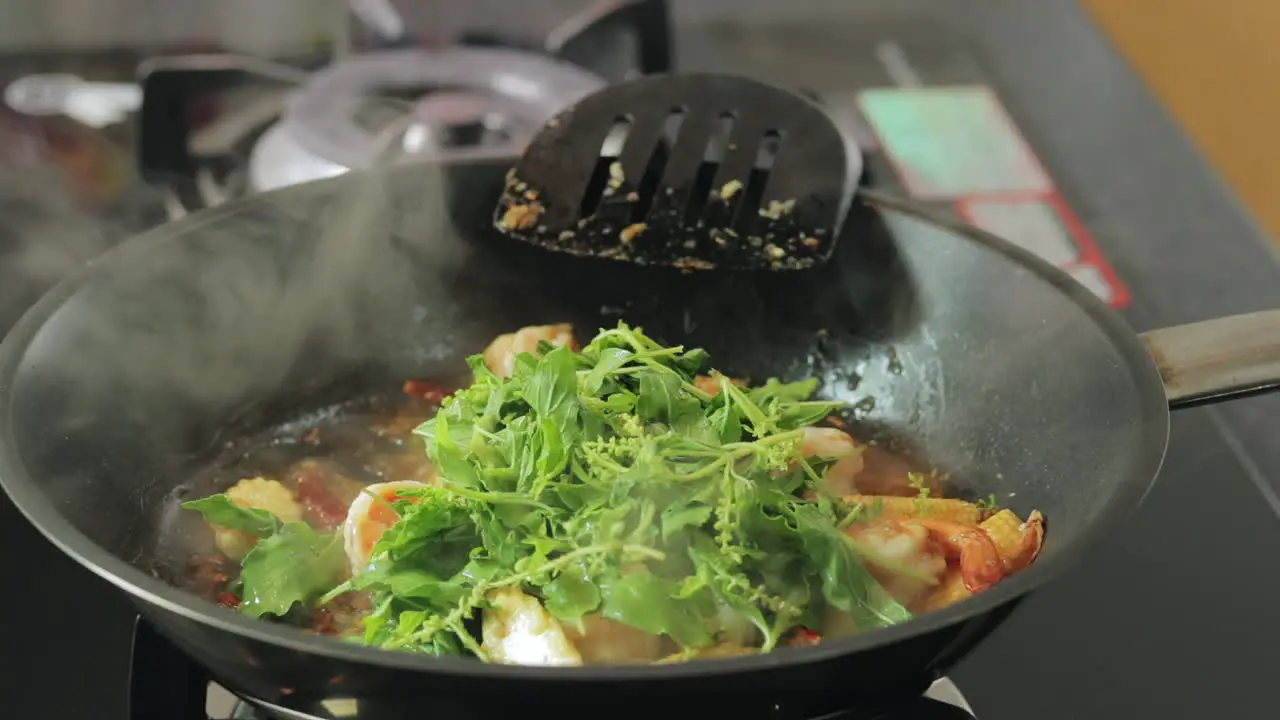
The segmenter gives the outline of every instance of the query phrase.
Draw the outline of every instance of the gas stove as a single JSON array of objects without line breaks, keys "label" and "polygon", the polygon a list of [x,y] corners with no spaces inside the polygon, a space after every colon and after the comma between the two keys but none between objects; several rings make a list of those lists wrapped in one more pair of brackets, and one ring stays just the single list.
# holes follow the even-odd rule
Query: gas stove
[{"label": "gas stove", "polygon": [[[135,623],[130,670],[130,720],[331,720],[360,717],[360,708],[355,700],[330,699],[321,703],[324,715],[303,714],[255,699],[238,697],[210,680],[201,668],[154,630],[145,620],[140,619]],[[820,720],[973,720],[972,708],[953,682],[944,678],[934,683],[924,695],[928,704],[925,709],[891,710],[852,710],[825,716]],[[774,720],[793,720],[792,716],[775,709],[762,708],[758,717]],[[807,718],[794,718],[794,720],[818,720]]]},{"label": "gas stove", "polygon": [[227,54],[158,57],[141,65],[139,169],[144,180],[167,189],[171,217],[252,193],[334,176],[393,158],[397,161],[514,158],[532,136],[555,112],[607,83],[630,75],[667,71],[671,64],[669,12],[663,0],[597,3],[550,31],[539,43],[488,34],[465,33],[452,44],[374,48],[324,59],[287,63]]}]

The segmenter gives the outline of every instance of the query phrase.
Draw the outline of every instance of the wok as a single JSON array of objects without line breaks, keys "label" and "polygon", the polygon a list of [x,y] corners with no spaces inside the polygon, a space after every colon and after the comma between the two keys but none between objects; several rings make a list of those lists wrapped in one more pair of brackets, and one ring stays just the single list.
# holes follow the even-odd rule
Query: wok
[{"label": "wok", "polygon": [[[1021,597],[1065,570],[1135,511],[1161,466],[1171,407],[1275,388],[1280,377],[1280,311],[1134,335],[1119,316],[1065,274],[1007,242],[886,199],[856,206],[830,264],[798,273],[695,275],[548,253],[496,236],[487,225],[506,167],[473,163],[400,168],[383,175],[357,174],[271,193],[189,217],[129,241],[56,288],[31,309],[0,346],[0,481],[24,515],[61,549],[132,596],[142,616],[227,688],[275,707],[326,717],[482,717],[502,713],[647,711],[679,715],[800,717],[856,705],[890,705],[916,698],[1005,618]],[[621,317],[666,342],[705,346],[729,374],[820,377],[824,395],[856,402],[865,424],[886,435],[906,438],[963,485],[995,495],[1022,515],[1037,508],[1047,517],[1046,545],[1034,566],[970,600],[890,629],[760,656],[664,666],[565,668],[512,667],[373,650],[242,617],[172,587],[157,535],[190,472],[227,439],[359,391],[414,377],[453,376],[496,334],[527,324],[571,321],[584,335]]]}]

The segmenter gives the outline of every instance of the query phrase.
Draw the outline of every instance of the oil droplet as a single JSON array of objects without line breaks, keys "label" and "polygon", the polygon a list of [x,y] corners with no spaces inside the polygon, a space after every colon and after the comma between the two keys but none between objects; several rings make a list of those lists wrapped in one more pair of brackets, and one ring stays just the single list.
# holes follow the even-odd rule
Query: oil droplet
[{"label": "oil droplet", "polygon": [[832,360],[836,354],[833,340],[829,331],[824,328],[818,330],[815,334],[812,349],[812,353],[823,360]]},{"label": "oil droplet", "polygon": [[895,346],[890,346],[888,352],[888,359],[887,368],[889,373],[893,375],[902,375],[904,368]]},{"label": "oil droplet", "polygon": [[847,371],[841,374],[842,376],[846,387],[850,390],[856,390],[860,385],[862,380],[862,376],[856,372],[852,371]]}]

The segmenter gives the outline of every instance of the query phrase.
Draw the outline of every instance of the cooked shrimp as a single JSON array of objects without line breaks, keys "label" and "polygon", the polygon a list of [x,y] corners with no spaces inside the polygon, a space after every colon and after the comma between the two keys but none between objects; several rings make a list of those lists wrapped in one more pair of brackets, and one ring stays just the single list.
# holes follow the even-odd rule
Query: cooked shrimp
[{"label": "cooked shrimp", "polygon": [[965,586],[963,574],[959,569],[951,569],[946,575],[939,586],[932,591],[919,609],[924,612],[939,610],[972,597],[973,593]]},{"label": "cooked shrimp", "polygon": [[[302,518],[302,508],[290,490],[277,481],[261,477],[242,478],[226,492],[227,498],[241,507],[267,511],[283,523],[299,522]],[[221,552],[230,558],[240,560],[253,548],[257,541],[255,537],[246,533],[214,525],[215,544]]]},{"label": "cooked shrimp", "polygon": [[[700,390],[710,395],[714,396],[721,392],[722,388],[719,375],[697,375],[694,379],[693,384]],[[729,378],[729,382],[738,387],[745,387],[747,383],[743,380],[734,378]]]},{"label": "cooked shrimp", "polygon": [[894,599],[908,608],[915,607],[940,581],[947,568],[946,558],[931,541],[931,532],[917,521],[881,519],[868,523],[856,523],[847,530],[848,534],[874,554],[874,558],[868,558],[868,569]]},{"label": "cooked shrimp", "polygon": [[349,507],[343,527],[344,548],[354,573],[360,573],[367,567],[374,547],[385,531],[399,520],[391,505],[401,491],[423,487],[424,483],[413,481],[400,481],[368,485]]},{"label": "cooked shrimp", "polygon": [[930,588],[938,585],[947,569],[947,560],[956,560],[965,587],[971,592],[981,592],[1005,577],[1004,564],[993,540],[979,527],[950,521],[928,518],[912,518],[894,519],[881,518],[869,523],[857,523],[846,531],[878,557],[869,559],[870,570],[893,597],[908,607],[916,605]]},{"label": "cooked shrimp", "polygon": [[486,597],[490,607],[483,611],[481,645],[490,662],[523,665],[562,666],[579,666],[583,664],[582,656],[566,635],[564,628],[541,604],[539,600],[515,588],[501,588],[489,592]]},{"label": "cooked shrimp", "polygon": [[940,546],[949,558],[957,559],[965,587],[972,592],[980,592],[1000,581],[1005,575],[1004,563],[996,546],[989,535],[979,527],[948,521],[929,518],[918,518],[907,522],[915,523],[927,529],[932,540]]},{"label": "cooked shrimp", "polygon": [[699,375],[694,378],[694,385],[700,390],[708,394],[713,396],[717,394],[721,391],[721,386],[718,378],[708,375]]},{"label": "cooked shrimp", "polygon": [[566,324],[523,327],[516,332],[500,335],[492,341],[483,354],[486,366],[494,373],[502,378],[507,378],[514,372],[516,357],[522,353],[536,353],[540,342],[545,341],[555,346],[565,346],[574,347],[574,342],[571,325]]},{"label": "cooked shrimp", "polygon": [[664,645],[662,637],[641,631],[624,624],[594,614],[583,617],[580,629],[568,625],[563,628],[564,633],[580,655],[583,662],[589,664],[625,664],[648,663],[659,660],[664,654]]},{"label": "cooked shrimp", "polygon": [[802,456],[826,460],[837,460],[826,470],[825,477],[828,493],[841,496],[858,493],[855,478],[863,470],[862,449],[847,433],[835,428],[815,427],[805,427],[803,433],[800,449]]}]

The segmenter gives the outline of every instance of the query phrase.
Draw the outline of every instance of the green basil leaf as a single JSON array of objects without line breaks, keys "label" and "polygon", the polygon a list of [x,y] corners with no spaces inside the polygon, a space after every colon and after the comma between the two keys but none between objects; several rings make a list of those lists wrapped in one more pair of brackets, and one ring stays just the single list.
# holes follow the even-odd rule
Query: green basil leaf
[{"label": "green basil leaf", "polygon": [[642,420],[649,422],[657,421],[674,424],[690,416],[701,412],[701,403],[682,388],[683,384],[679,377],[673,374],[649,370],[639,372],[639,390],[635,410]]},{"label": "green basil leaf", "polygon": [[592,582],[585,569],[581,564],[575,564],[556,575],[551,581],[540,588],[545,608],[558,620],[571,624],[577,624],[583,616],[596,610],[601,603],[601,593],[596,584]]},{"label": "green basil leaf", "polygon": [[242,593],[239,611],[255,617],[266,615],[284,616],[296,604],[307,604],[337,585],[345,569],[346,560],[340,534],[319,533],[303,522],[285,524],[278,532],[259,541],[243,560],[241,573]]},{"label": "green basil leaf", "polygon": [[208,523],[249,534],[259,538],[268,537],[276,532],[280,524],[277,518],[269,511],[243,507],[234,503],[226,494],[218,494],[195,500],[182,503],[184,509],[200,512]]},{"label": "green basil leaf", "polygon": [[605,618],[617,621],[647,633],[658,635],[667,635],[685,647],[703,647],[715,641],[710,629],[710,619],[699,614],[697,605],[680,596],[681,585],[656,576],[643,568],[628,573],[614,580],[600,583],[602,603],[601,613]]}]

